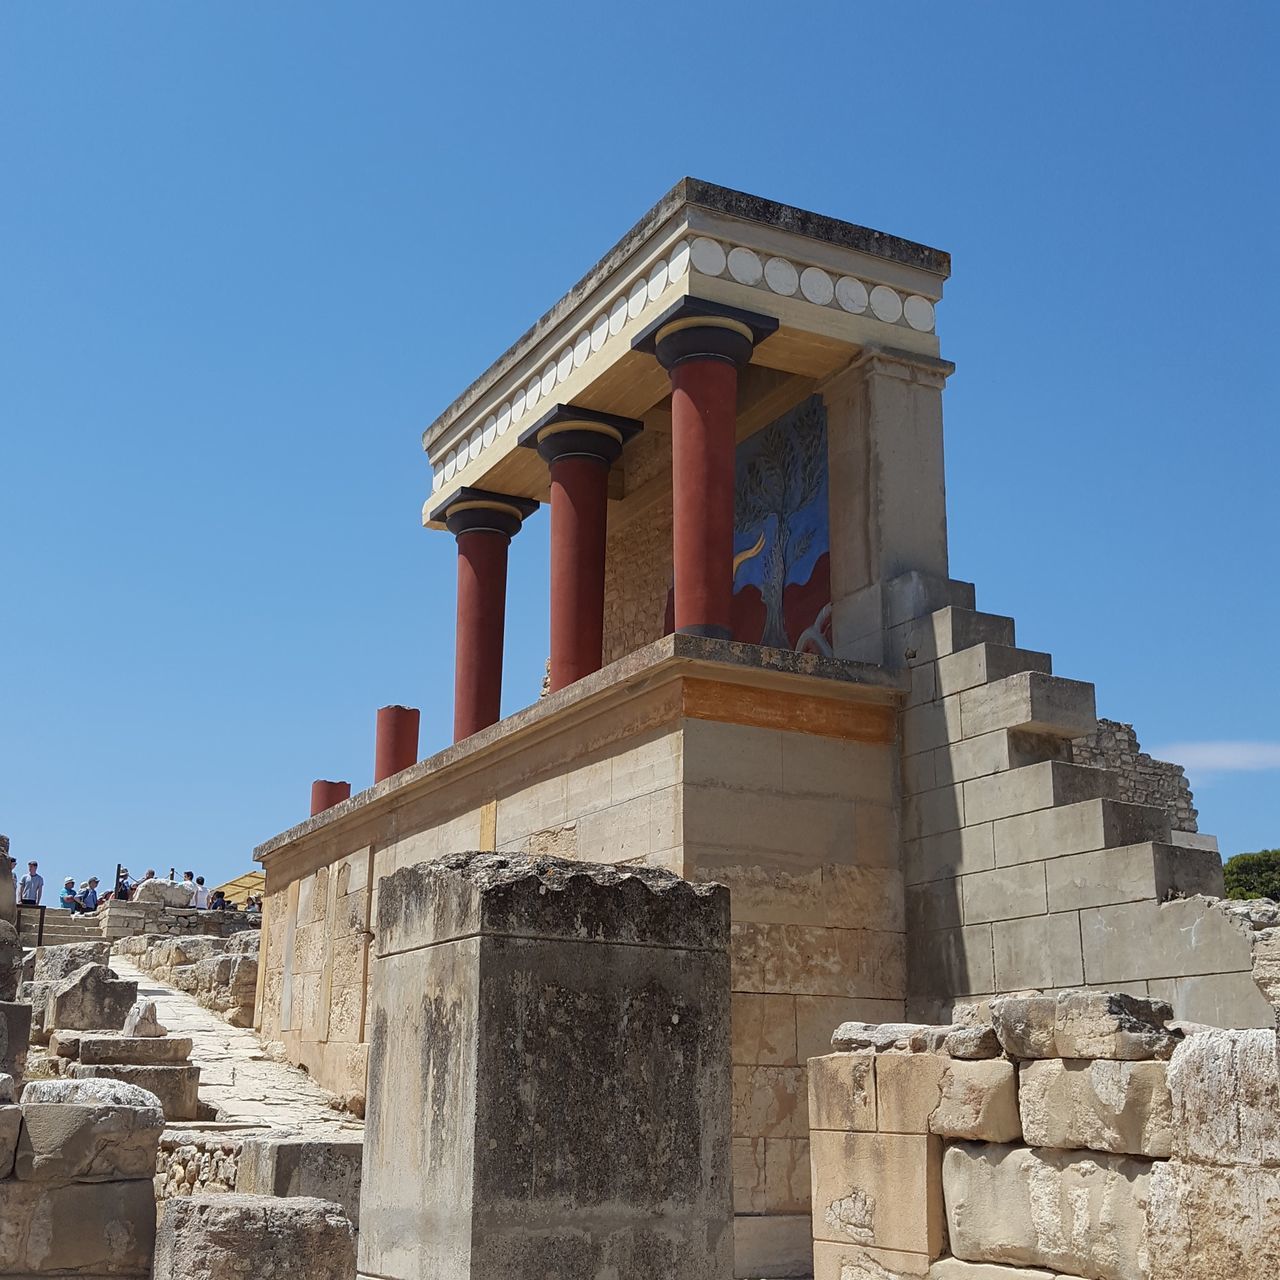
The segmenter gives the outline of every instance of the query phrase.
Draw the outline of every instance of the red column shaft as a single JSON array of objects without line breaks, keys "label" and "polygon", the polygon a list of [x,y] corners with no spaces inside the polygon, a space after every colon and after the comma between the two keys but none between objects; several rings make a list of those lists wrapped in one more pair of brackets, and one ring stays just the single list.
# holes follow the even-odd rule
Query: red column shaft
[{"label": "red column shaft", "polygon": [[736,426],[737,368],[727,360],[691,359],[677,364],[672,370],[674,621],[676,630],[730,638],[731,616]]},{"label": "red column shaft", "polygon": [[459,741],[496,722],[500,718],[507,566],[509,539],[506,534],[490,530],[470,530],[457,535],[458,559],[454,726],[454,741]]},{"label": "red column shaft", "polygon": [[555,460],[550,466],[550,689],[554,692],[599,669],[602,663],[608,464],[586,456],[570,456]]},{"label": "red column shaft", "polygon": [[310,815],[314,816],[348,799],[351,794],[351,783],[343,781],[317,780],[312,782]]},{"label": "red column shaft", "polygon": [[374,782],[378,783],[409,767],[417,761],[420,715],[419,709],[396,705],[379,708],[377,712],[376,729]]}]

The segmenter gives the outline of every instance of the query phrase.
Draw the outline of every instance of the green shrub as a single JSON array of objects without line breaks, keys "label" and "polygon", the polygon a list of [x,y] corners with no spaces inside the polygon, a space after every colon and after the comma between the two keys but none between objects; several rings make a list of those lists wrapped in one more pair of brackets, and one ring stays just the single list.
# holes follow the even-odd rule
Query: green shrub
[{"label": "green shrub", "polygon": [[1224,868],[1225,889],[1227,898],[1240,900],[1264,897],[1280,902],[1280,849],[1272,849],[1239,854],[1226,861]]}]

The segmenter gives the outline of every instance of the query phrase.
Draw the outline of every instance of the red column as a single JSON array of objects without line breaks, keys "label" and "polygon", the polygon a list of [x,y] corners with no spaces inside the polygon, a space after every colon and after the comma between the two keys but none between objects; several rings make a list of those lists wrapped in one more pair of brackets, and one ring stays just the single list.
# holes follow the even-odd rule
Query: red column
[{"label": "red column", "polygon": [[376,726],[374,782],[378,783],[411,766],[417,761],[420,713],[416,708],[395,705],[378,708]]},{"label": "red column", "polygon": [[550,689],[554,692],[599,669],[602,663],[608,460],[586,456],[561,457],[550,464]]},{"label": "red column", "polygon": [[477,529],[457,534],[458,560],[454,726],[454,741],[459,741],[496,722],[500,717],[501,687],[504,641],[506,583],[509,537],[499,530]]},{"label": "red column", "polygon": [[693,359],[684,360],[671,369],[672,401],[674,614],[676,631],[723,638],[731,637],[731,617],[736,427],[737,366],[722,359]]},{"label": "red column", "polygon": [[312,782],[310,809],[312,817],[350,798],[351,792],[351,783],[344,781],[317,780]]}]

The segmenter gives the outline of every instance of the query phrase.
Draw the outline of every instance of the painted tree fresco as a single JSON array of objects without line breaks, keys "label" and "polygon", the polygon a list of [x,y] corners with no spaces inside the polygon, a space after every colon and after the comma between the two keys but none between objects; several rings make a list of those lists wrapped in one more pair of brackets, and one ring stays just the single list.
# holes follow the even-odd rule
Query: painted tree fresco
[{"label": "painted tree fresco", "polygon": [[[736,453],[732,623],[733,640],[831,656],[831,610],[826,409],[821,397],[815,395],[738,445]],[[674,598],[669,591],[664,628],[668,634],[674,629]]]},{"label": "painted tree fresco", "polygon": [[821,397],[814,396],[737,446],[733,630],[735,639],[769,646],[830,654],[830,589],[826,410]]}]

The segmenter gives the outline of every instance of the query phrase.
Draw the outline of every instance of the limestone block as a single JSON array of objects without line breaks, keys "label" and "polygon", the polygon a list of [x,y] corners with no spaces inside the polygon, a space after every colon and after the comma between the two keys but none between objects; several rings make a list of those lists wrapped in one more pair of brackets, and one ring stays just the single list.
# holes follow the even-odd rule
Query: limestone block
[{"label": "limestone block", "polygon": [[30,1040],[33,1010],[31,1005],[17,1002],[0,1002],[0,1071],[19,1079],[23,1075]]},{"label": "limestone block", "polygon": [[947,1035],[942,1046],[942,1051],[953,1058],[969,1060],[993,1059],[1001,1055],[1001,1046],[993,1026],[985,1022],[969,1025],[962,1025]]},{"label": "limestone block", "polygon": [[1122,1154],[1165,1157],[1171,1153],[1173,1138],[1173,1114],[1164,1061],[1064,1060],[1056,1058],[1020,1064],[1018,1098],[1024,1140],[1029,1146],[1065,1149],[1084,1148]]},{"label": "limestone block", "polygon": [[[5,919],[0,918],[0,1001],[11,1001],[15,998],[21,978],[21,972],[24,952],[15,927]],[[5,875],[0,870],[0,879]]]},{"label": "limestone block", "polygon": [[140,882],[135,890],[131,901],[138,905],[156,904],[165,907],[186,907],[190,905],[193,889],[180,882],[176,882],[154,878]]},{"label": "limestone block", "polygon": [[1232,1280],[1273,1280],[1280,1272],[1280,1168],[1216,1167],[1173,1160],[1153,1165],[1148,1212],[1148,1245],[1151,1261],[1150,1280],[1187,1280],[1191,1277],[1220,1277]]},{"label": "limestone block", "polygon": [[1255,932],[1251,938],[1251,958],[1253,979],[1259,990],[1276,1013],[1277,1025],[1280,1025],[1280,928],[1273,927]]},{"label": "limestone block", "polygon": [[978,1061],[951,1060],[947,1063],[941,1078],[939,1097],[928,1121],[930,1132],[946,1138],[1001,1143],[1017,1142],[1023,1137],[1019,1113],[1017,1076],[1013,1064],[1003,1059],[989,1059]]},{"label": "limestone block", "polygon": [[1104,906],[1116,903],[1147,900],[1161,901],[1198,894],[1222,895],[1222,862],[1214,851],[1194,849],[1164,843],[1146,842],[1138,844],[1099,850],[1055,858],[1045,863],[1049,910],[1058,911]]},{"label": "limestone block", "polygon": [[110,943],[104,941],[42,947],[36,951],[32,979],[36,983],[54,983],[62,981],[87,965],[107,965],[110,953]]},{"label": "limestone block", "polygon": [[1071,761],[1071,749],[1069,740],[1054,736],[1030,733],[1014,730],[998,730],[950,743],[933,751],[935,784],[960,783],[994,774],[1015,770],[1049,760]]},{"label": "limestone block", "polygon": [[254,1277],[305,1277],[309,1280],[351,1280],[356,1270],[355,1232],[341,1205],[312,1197],[281,1197],[223,1193],[167,1200],[156,1241],[153,1280],[242,1280],[251,1264]]},{"label": "limestone block", "polygon": [[1179,1044],[1167,1069],[1173,1110],[1174,1153],[1182,1160],[1204,1164],[1280,1166],[1280,1069],[1277,1062],[1277,1033],[1269,1029],[1210,1031],[1189,1037]]},{"label": "limestone block", "polygon": [[17,1093],[16,1083],[13,1077],[7,1073],[0,1073],[0,1104],[11,1104],[16,1101]]},{"label": "limestone block", "polygon": [[732,1132],[734,1136],[805,1137],[808,1132],[807,1095],[804,1067],[749,1064],[735,1064],[732,1069]]},{"label": "limestone block", "polygon": [[909,663],[930,661],[983,644],[1011,647],[1014,643],[1015,625],[1013,618],[956,606],[950,606],[892,628],[891,641],[895,652],[903,653]]},{"label": "limestone block", "polygon": [[40,1080],[29,1082],[23,1089],[21,1103],[64,1103],[78,1105],[158,1108],[161,1102],[154,1094],[134,1084],[107,1078],[88,1078],[82,1079]]},{"label": "limestone block", "polygon": [[1005,866],[1148,842],[1168,842],[1170,831],[1169,817],[1161,810],[1108,799],[1095,799],[1004,818],[993,823],[995,866]]},{"label": "limestone block", "polygon": [[993,824],[986,823],[915,840],[905,840],[903,844],[907,884],[913,884],[992,869],[995,865]]},{"label": "limestone block", "polygon": [[25,1101],[22,1106],[23,1127],[17,1150],[16,1174],[19,1179],[40,1182],[101,1182],[151,1178],[155,1176],[159,1139],[166,1119],[158,1107],[33,1102]]},{"label": "limestone block", "polygon": [[88,964],[53,987],[46,1004],[45,1029],[49,1031],[63,1028],[73,1030],[121,1029],[137,997],[137,982],[120,980],[111,970],[100,964]]},{"label": "limestone block", "polygon": [[974,823],[996,820],[1055,806],[1061,806],[1101,798],[1114,798],[1117,791],[1118,775],[1106,770],[1054,760],[1050,760],[968,781],[963,784],[966,821]]},{"label": "limestone block", "polygon": [[0,1179],[9,1178],[13,1171],[22,1122],[22,1112],[20,1107],[13,1105],[11,1096],[8,1105],[0,1105]]},{"label": "limestone block", "polygon": [[1132,1157],[1092,1153],[1086,1157],[1074,1152],[985,1144],[958,1143],[947,1148],[943,1161],[943,1188],[952,1254],[967,1261],[1037,1266],[1100,1280],[1147,1280],[1146,1211],[1152,1164]]},{"label": "limestone block", "polygon": [[238,1192],[285,1197],[308,1196],[339,1204],[354,1226],[358,1229],[363,1145],[360,1139],[325,1139],[297,1136],[280,1138],[248,1138],[242,1145],[235,1187]]},{"label": "limestone block", "polygon": [[[813,1246],[813,1280],[902,1280],[928,1274],[931,1260],[928,1255],[849,1244],[838,1244],[826,1241],[814,1241]],[[754,1275],[758,1273],[738,1271],[737,1275]]]},{"label": "limestone block", "polygon": [[950,998],[993,991],[995,982],[992,955],[992,925],[986,923],[957,929],[941,930],[929,936],[927,946],[912,947],[909,956],[908,991],[911,996],[934,996]]},{"label": "limestone block", "polygon": [[844,1021],[856,1020],[871,1021],[902,1020],[904,1003],[900,1000],[850,997],[808,996],[802,995],[795,998],[797,1061],[802,1064],[812,1057],[825,1055],[831,1051],[832,1029]]},{"label": "limestone block", "polygon": [[925,1134],[930,1132],[930,1119],[939,1104],[943,1078],[950,1060],[937,1053],[889,1053],[876,1054],[875,1067],[877,1115],[877,1128],[881,1133]]},{"label": "limestone block", "polygon": [[1026,650],[1007,645],[985,642],[937,659],[937,686],[942,695],[959,693],[975,686],[991,683],[1021,672],[1035,671],[1049,674],[1052,669],[1052,659],[1048,653]]},{"label": "limestone block", "polygon": [[864,1050],[877,1051],[898,1050],[920,1052],[928,1051],[928,1036],[935,1028],[924,1024],[910,1023],[869,1023],[858,1021],[849,1021],[840,1024],[833,1033],[831,1039],[832,1047],[841,1052],[850,1052]]},{"label": "limestone block", "polygon": [[735,993],[732,998],[732,1054],[734,1063],[765,1063],[777,1065],[798,1065],[795,999],[792,995]]},{"label": "limestone block", "polygon": [[107,1079],[133,1085],[155,1094],[168,1120],[192,1120],[197,1117],[200,1067],[188,1065],[154,1065],[69,1063],[67,1069],[69,1077],[74,1080]]},{"label": "limestone block", "polygon": [[837,1053],[809,1059],[808,1066],[809,1120],[811,1129],[826,1129],[846,1131],[872,1131],[876,1130],[875,1059],[873,1053]]},{"label": "limestone block", "polygon": [[189,1058],[192,1047],[192,1038],[179,1036],[151,1037],[112,1036],[81,1032],[76,1039],[76,1056],[81,1063],[92,1064],[170,1065],[184,1064]]},{"label": "limestone block", "polygon": [[946,1245],[941,1183],[942,1142],[937,1136],[896,1134],[813,1131],[810,1139],[813,1173],[813,1236],[817,1240],[903,1251],[937,1257]]},{"label": "limestone block", "polygon": [[1067,912],[994,922],[991,926],[995,969],[995,986],[997,990],[1075,986],[1084,981],[1085,974],[1077,913]]},{"label": "limestone block", "polygon": [[994,1029],[1003,1048],[1010,1057],[1017,1059],[1050,1058],[1056,1056],[1056,1019],[1057,1009],[1055,997],[1036,994],[998,996],[991,1001],[990,1008]]},{"label": "limestone block", "polygon": [[812,1275],[813,1242],[811,1236],[811,1214],[807,1211],[802,1215],[736,1216],[734,1220],[734,1259],[733,1276],[808,1277]]},{"label": "limestone block", "polygon": [[927,1274],[927,1280],[1082,1280],[1082,1278],[1036,1268],[1013,1267],[1001,1264],[973,1263],[954,1258],[945,1258],[934,1263]]},{"label": "limestone block", "polygon": [[962,878],[947,877],[909,886],[906,890],[907,930],[909,934],[916,935],[959,926],[963,923],[962,894]]},{"label": "limestone block", "polygon": [[1094,685],[1029,670],[1011,675],[1001,680],[969,689],[959,694],[965,738],[1004,729],[1074,738],[1093,732],[1096,727]]},{"label": "limestone block", "polygon": [[125,1037],[164,1037],[168,1031],[159,1021],[154,999],[138,1000],[128,1013],[122,1032]]},{"label": "limestone block", "polygon": [[[565,1280],[614,1274],[636,1280],[711,1280],[732,1267],[730,1152],[729,899],[723,887],[691,883],[665,872],[514,855],[459,854],[397,870],[378,882],[376,946],[370,990],[368,1090],[360,1226],[360,1270],[393,1280],[438,1275],[467,1280],[558,1274]],[[802,1196],[803,1139],[765,1139],[765,1196]],[[778,1178],[770,1179],[770,1146],[779,1141]]]},{"label": "limestone block", "polygon": [[1047,909],[1044,863],[1034,862],[995,869],[961,877],[960,884],[962,895],[964,923],[972,925],[984,922],[1002,921],[1031,916],[1043,916]]},{"label": "limestone block", "polygon": [[140,1180],[58,1185],[14,1179],[0,1182],[0,1274],[13,1276],[54,1275],[82,1275],[96,1277],[150,1277],[154,1242],[156,1214],[152,1177]]},{"label": "limestone block", "polygon": [[1171,1057],[1179,1038],[1164,1027],[1173,1016],[1173,1009],[1166,1003],[1116,992],[1070,990],[1059,992],[1056,999],[1055,1052],[1063,1058],[1138,1060]]}]

